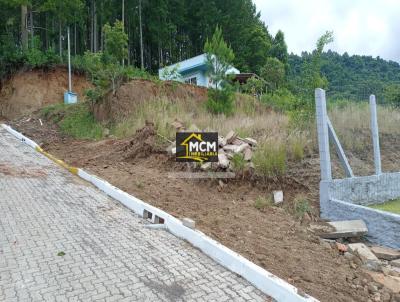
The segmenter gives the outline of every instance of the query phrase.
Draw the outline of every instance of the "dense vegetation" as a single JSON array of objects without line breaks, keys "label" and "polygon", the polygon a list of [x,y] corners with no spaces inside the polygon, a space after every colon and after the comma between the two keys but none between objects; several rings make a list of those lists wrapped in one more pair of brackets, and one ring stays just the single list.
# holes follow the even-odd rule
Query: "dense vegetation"
[{"label": "dense vegetation", "polygon": [[[217,25],[223,29],[225,41],[231,46],[236,56],[234,63],[240,70],[258,72],[270,55],[287,61],[286,46],[282,32],[277,33],[276,39],[271,36],[251,0],[214,0],[202,1],[180,0],[118,0],[0,0],[1,9],[0,16],[0,40],[2,47],[0,54],[2,62],[20,63],[26,59],[21,56],[23,50],[37,48],[44,52],[51,51],[63,58],[66,52],[66,32],[68,25],[71,30],[72,55],[82,55],[87,51],[94,52],[103,51],[106,43],[104,28],[105,23],[113,24],[119,19],[127,36],[127,47],[124,63],[155,72],[158,68],[202,53],[206,39],[211,37]],[[12,52],[18,56],[13,58]]]},{"label": "dense vegetation", "polygon": [[[391,95],[392,91],[397,89],[400,84],[400,65],[396,62],[390,61],[386,61],[379,57],[363,56],[356,55],[350,56],[346,53],[342,55],[329,50],[321,55],[321,72],[329,82],[327,94],[334,99],[366,100],[370,94],[376,94],[381,101],[398,102],[394,100],[395,96]],[[304,63],[311,60],[312,54],[305,52],[300,56],[292,54],[289,57],[289,63],[290,69],[289,78],[293,79],[301,75],[302,67]]]}]

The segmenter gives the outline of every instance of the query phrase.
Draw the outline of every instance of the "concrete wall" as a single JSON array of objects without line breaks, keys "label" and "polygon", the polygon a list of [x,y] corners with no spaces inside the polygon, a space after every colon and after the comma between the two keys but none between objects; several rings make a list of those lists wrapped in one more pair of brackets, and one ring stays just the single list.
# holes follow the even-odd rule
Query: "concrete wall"
[{"label": "concrete wall", "polygon": [[329,186],[329,196],[334,199],[343,200],[360,205],[367,205],[385,202],[386,201],[400,197],[400,173],[384,173],[379,175],[375,175],[332,180]]},{"label": "concrete wall", "polygon": [[[321,181],[320,186],[320,209],[322,218],[330,220],[345,220],[362,219],[366,224],[368,228],[368,232],[367,239],[373,243],[387,246],[398,249],[400,248],[400,215],[374,209],[358,204],[352,202],[351,197],[356,200],[360,200],[361,193],[369,196],[370,200],[377,199],[379,192],[392,192],[393,196],[389,197],[392,199],[394,195],[391,186],[400,173],[389,173],[396,174],[383,177],[372,176],[330,181]],[[336,199],[331,195],[339,192],[336,196],[343,196],[343,200]],[[347,192],[350,198],[345,197]],[[342,189],[339,185],[343,185]],[[334,190],[336,186],[338,190]],[[380,188],[381,184],[384,187]]]}]

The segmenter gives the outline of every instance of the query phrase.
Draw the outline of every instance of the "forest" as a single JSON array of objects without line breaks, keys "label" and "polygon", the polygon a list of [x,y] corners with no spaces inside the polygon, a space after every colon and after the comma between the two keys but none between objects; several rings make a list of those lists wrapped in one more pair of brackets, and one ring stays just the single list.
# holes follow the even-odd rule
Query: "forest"
[{"label": "forest", "polygon": [[[370,94],[375,94],[381,98],[392,99],[391,93],[395,90],[399,90],[400,84],[400,67],[399,63],[392,61],[387,61],[379,57],[375,58],[368,56],[353,55],[349,56],[346,52],[342,55],[329,50],[321,55],[321,73],[328,79],[327,95],[334,99],[366,100]],[[289,61],[290,71],[288,77],[293,78],[301,75],[303,63],[311,59],[312,53],[303,52],[300,56],[292,54],[289,55]]]},{"label": "forest", "polygon": [[[257,73],[267,84],[268,100],[283,96],[289,100],[296,99],[301,100],[289,107],[296,109],[305,99],[312,100],[313,88],[320,87],[327,89],[328,96],[333,99],[366,99],[371,92],[389,103],[400,103],[400,68],[398,63],[372,57],[324,52],[324,47],[333,41],[333,33],[328,32],[317,41],[314,52],[303,52],[300,56],[288,53],[284,34],[281,30],[274,34],[270,33],[265,23],[261,21],[259,13],[251,0],[210,0],[206,1],[170,0],[0,0],[0,70],[0,80],[24,66],[35,68],[47,68],[53,65],[66,63],[66,34],[69,27],[71,40],[71,51],[74,67],[89,72],[98,83],[104,83],[105,77],[114,90],[120,79],[133,74],[132,70],[141,71],[142,76],[155,74],[159,68],[203,53],[206,41],[212,37],[217,27],[221,29],[224,41],[233,52],[232,64],[242,72]],[[245,89],[254,94],[261,84],[253,82]],[[110,57],[111,51],[114,58],[111,65]],[[98,98],[95,92],[93,98]]]},{"label": "forest", "polygon": [[117,20],[122,21],[124,30],[128,37],[127,52],[125,64],[137,66],[154,72],[161,67],[202,53],[206,39],[212,35],[217,25],[223,28],[224,37],[235,53],[235,66],[244,71],[259,71],[268,56],[274,56],[287,60],[287,55],[282,33],[278,32],[275,38],[271,36],[251,0],[217,0],[201,1],[179,0],[86,0],[30,0],[0,0],[2,8],[0,15],[0,24],[6,25],[0,27],[0,33],[3,47],[2,51],[4,57],[5,45],[22,49],[37,47],[43,50],[50,50],[62,57],[66,49],[66,30],[69,25],[71,33],[72,55],[82,55],[85,51],[96,52],[104,49],[104,24],[113,24]]}]

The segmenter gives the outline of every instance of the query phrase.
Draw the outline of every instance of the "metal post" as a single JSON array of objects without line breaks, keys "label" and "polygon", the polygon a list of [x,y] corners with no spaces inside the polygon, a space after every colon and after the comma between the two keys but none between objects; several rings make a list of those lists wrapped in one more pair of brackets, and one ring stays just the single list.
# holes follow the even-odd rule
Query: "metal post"
[{"label": "metal post", "polygon": [[72,92],[72,88],[71,73],[71,66],[70,49],[70,29],[68,25],[67,32],[67,38],[68,56],[68,85],[68,92]]},{"label": "metal post", "polygon": [[329,143],[328,122],[326,104],[326,100],[325,91],[319,88],[315,90],[316,113],[317,125],[318,138],[319,146],[320,162],[321,174],[321,180],[323,181],[332,179],[331,166],[330,154]]},{"label": "metal post", "polygon": [[371,128],[373,145],[374,157],[375,170],[375,174],[378,175],[382,173],[381,166],[380,146],[379,141],[379,133],[378,128],[377,115],[376,100],[375,95],[370,95],[370,100],[369,98],[370,103],[371,121]]},{"label": "metal post", "polygon": [[142,24],[142,0],[139,0],[139,13],[140,31],[140,45],[141,63],[141,68],[143,71],[144,67],[144,62],[143,45],[143,41]]}]

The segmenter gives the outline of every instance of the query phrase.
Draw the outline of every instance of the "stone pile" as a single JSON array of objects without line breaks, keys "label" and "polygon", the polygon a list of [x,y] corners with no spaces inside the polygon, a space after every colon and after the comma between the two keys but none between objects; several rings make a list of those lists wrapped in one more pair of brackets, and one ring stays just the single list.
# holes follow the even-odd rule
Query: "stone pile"
[{"label": "stone pile", "polygon": [[[240,138],[236,132],[230,131],[225,137],[220,135],[218,138],[219,151],[218,152],[218,162],[207,162],[200,165],[201,170],[207,171],[210,170],[216,170],[233,171],[235,168],[233,162],[234,157],[238,155],[243,164],[243,168],[248,169],[253,169],[252,158],[254,150],[257,145],[257,141],[254,139],[249,137],[245,138]],[[185,128],[182,122],[175,120],[171,125],[176,128],[177,132],[193,131],[195,132],[200,131],[197,127],[192,125],[189,129]],[[176,146],[174,141],[167,149],[168,153],[175,155],[176,153]]]}]

